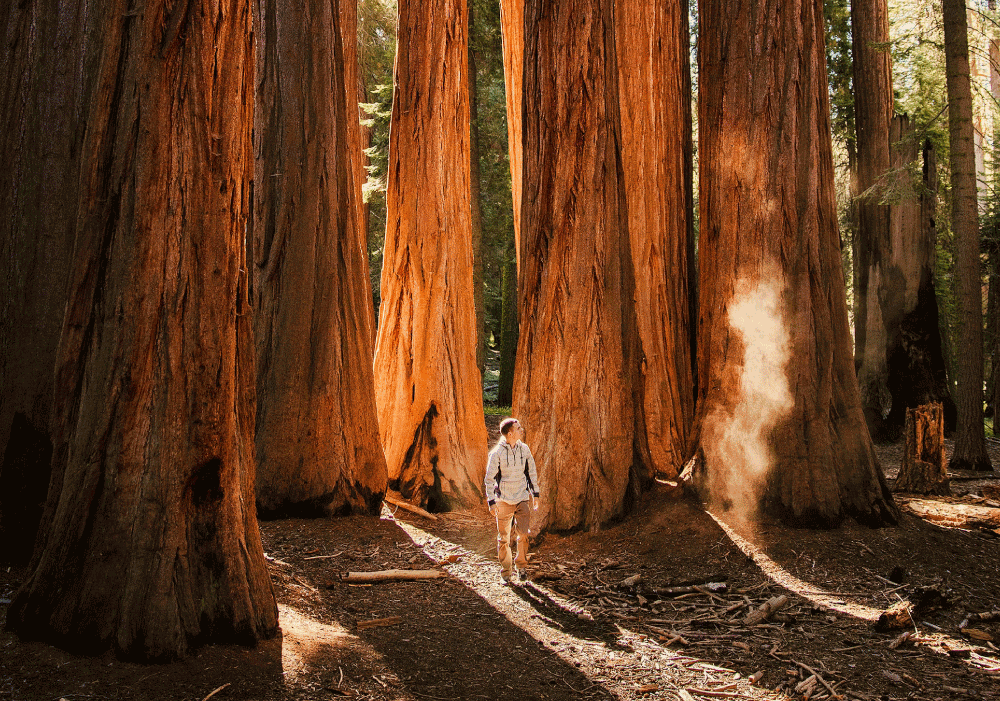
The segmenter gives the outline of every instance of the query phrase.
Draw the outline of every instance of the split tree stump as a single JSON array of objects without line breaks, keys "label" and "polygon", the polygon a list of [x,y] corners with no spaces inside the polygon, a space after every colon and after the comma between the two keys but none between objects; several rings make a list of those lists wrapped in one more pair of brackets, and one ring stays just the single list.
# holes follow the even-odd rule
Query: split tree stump
[{"label": "split tree stump", "polygon": [[950,486],[946,470],[944,436],[944,416],[942,403],[934,403],[907,410],[905,422],[905,451],[893,491],[940,495],[951,495]]}]

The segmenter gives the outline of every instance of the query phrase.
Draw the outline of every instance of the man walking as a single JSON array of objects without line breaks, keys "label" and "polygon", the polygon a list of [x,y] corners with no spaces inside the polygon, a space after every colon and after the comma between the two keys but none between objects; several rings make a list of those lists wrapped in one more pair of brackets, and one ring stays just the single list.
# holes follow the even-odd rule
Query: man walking
[{"label": "man walking", "polygon": [[[506,418],[500,424],[501,438],[489,454],[485,480],[485,489],[490,511],[496,516],[498,551],[502,578],[507,583],[511,582],[516,564],[518,577],[523,580],[527,577],[524,569],[527,564],[528,541],[532,500],[536,509],[539,495],[536,465],[530,450],[522,440],[524,430],[515,418]],[[516,534],[517,546],[517,558],[512,561],[510,543],[510,534],[512,523]]]}]

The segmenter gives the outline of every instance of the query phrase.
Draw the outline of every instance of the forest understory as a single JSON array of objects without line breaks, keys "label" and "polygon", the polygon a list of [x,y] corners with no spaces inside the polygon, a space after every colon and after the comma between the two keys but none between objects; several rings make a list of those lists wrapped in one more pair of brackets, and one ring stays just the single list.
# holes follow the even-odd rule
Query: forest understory
[{"label": "forest understory", "polygon": [[[715,517],[679,490],[659,485],[626,520],[605,530],[567,535],[546,534],[533,547],[527,581],[512,587],[500,583],[492,518],[485,512],[440,514],[435,521],[401,510],[374,517],[261,522],[263,539],[279,603],[282,633],[255,649],[212,645],[175,664],[155,666],[124,663],[109,655],[80,657],[0,631],[0,701],[179,700],[468,699],[673,699],[704,701],[714,699],[1000,699],[1000,619],[962,624],[969,615],[1000,610],[1000,504],[980,495],[1000,483],[993,475],[952,474],[953,497],[898,497],[904,515],[899,527],[874,530],[850,524],[828,531],[793,530],[775,525],[737,526]],[[339,581],[341,572],[433,568],[447,573],[437,580],[359,585]],[[876,618],[903,599],[914,604],[913,621],[904,627],[877,631]],[[0,618],[26,570],[0,568]],[[782,594],[788,602],[760,624],[747,621],[749,613]],[[878,447],[890,481],[899,465],[900,445]],[[991,443],[994,462],[1000,464],[1000,443]]]}]

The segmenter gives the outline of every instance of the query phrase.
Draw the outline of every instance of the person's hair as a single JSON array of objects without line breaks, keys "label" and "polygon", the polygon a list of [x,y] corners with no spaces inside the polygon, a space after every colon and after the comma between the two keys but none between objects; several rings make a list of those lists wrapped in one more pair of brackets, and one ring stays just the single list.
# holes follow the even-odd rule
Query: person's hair
[{"label": "person's hair", "polygon": [[513,418],[506,418],[501,421],[499,428],[500,428],[500,441],[503,441],[508,433],[513,429],[513,427],[519,423],[517,419]]}]

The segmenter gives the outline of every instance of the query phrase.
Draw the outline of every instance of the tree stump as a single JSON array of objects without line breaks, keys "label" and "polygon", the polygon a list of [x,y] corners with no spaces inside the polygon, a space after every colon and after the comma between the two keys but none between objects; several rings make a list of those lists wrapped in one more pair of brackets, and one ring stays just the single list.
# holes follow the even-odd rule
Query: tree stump
[{"label": "tree stump", "polygon": [[942,403],[933,403],[912,409],[907,409],[905,423],[905,449],[899,473],[894,486],[895,492],[910,492],[923,494],[946,495],[951,494],[945,463],[944,430],[944,415]]}]

